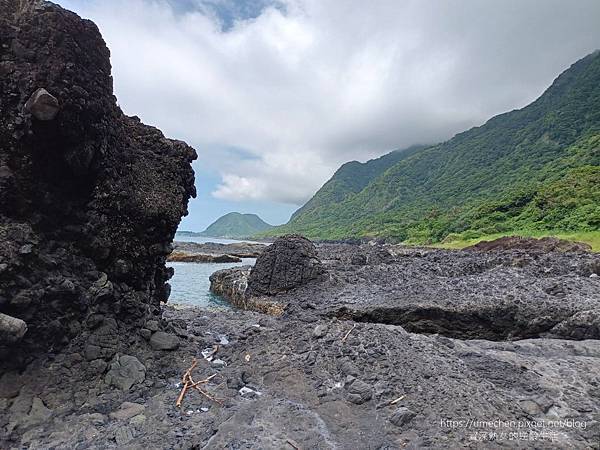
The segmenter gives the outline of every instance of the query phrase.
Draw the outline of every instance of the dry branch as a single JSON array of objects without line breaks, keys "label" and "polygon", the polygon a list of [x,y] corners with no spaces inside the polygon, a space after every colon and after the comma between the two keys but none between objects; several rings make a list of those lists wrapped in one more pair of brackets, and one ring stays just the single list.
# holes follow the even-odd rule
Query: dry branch
[{"label": "dry branch", "polygon": [[196,385],[192,386],[201,394],[207,398],[208,399],[220,405],[221,406],[223,406],[223,400],[212,396],[212,395],[202,389]]},{"label": "dry branch", "polygon": [[[176,404],[177,407],[180,407],[185,396],[187,392],[190,388],[193,388],[200,392],[201,394],[210,400],[215,402],[219,404],[219,405],[223,405],[223,401],[200,389],[199,385],[206,384],[218,374],[214,374],[202,380],[195,382],[192,377],[192,373],[199,362],[195,359],[194,359],[191,366],[184,374],[182,378],[183,387],[177,399]],[[213,354],[218,350],[218,346],[215,346],[215,350]]]},{"label": "dry branch", "polygon": [[295,443],[288,439],[287,442],[290,446],[296,450],[301,450],[300,447],[298,447]]},{"label": "dry branch", "polygon": [[356,324],[354,324],[352,328],[345,334],[341,341],[342,343],[345,342],[348,337],[352,331],[356,328]]},{"label": "dry branch", "polygon": [[390,401],[389,406],[394,405],[405,398],[406,396],[407,395],[403,395],[399,397],[394,400]]}]

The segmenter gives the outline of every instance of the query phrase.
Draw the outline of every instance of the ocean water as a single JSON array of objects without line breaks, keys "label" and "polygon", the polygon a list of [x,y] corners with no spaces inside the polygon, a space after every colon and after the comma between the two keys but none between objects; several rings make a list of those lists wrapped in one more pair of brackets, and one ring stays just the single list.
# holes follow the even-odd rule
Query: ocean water
[{"label": "ocean water", "polygon": [[[169,298],[169,304],[176,304],[192,306],[213,307],[217,308],[222,307],[229,307],[227,303],[219,296],[212,294],[209,289],[210,285],[209,277],[213,273],[219,270],[227,268],[245,265],[254,265],[256,258],[244,258],[241,263],[201,263],[167,262],[167,267],[173,267],[175,271],[174,275],[169,282],[171,285],[171,294]],[[212,238],[183,236],[177,235],[174,240],[203,243],[207,242],[228,243],[241,242],[236,240]]]}]

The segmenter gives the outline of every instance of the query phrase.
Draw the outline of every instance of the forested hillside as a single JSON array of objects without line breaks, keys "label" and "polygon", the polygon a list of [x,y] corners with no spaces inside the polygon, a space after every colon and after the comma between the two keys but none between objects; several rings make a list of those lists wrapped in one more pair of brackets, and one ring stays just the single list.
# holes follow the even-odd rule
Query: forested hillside
[{"label": "forested hillside", "polygon": [[330,185],[338,185],[335,175],[306,206],[298,211],[286,225],[273,229],[271,233],[299,232],[313,238],[337,238],[367,236],[387,237],[395,240],[425,243],[437,242],[458,233],[462,236],[474,236],[518,230],[594,231],[600,228],[600,52],[595,52],[574,64],[556,79],[543,95],[527,107],[494,117],[482,126],[461,133],[444,143],[399,154],[399,160],[363,186],[348,190],[344,196],[323,195]]}]

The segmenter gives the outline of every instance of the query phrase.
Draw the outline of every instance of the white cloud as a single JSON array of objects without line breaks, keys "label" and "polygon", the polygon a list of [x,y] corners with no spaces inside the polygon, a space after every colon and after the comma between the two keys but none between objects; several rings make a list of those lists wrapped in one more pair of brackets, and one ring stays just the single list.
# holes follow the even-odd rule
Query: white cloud
[{"label": "white cloud", "polygon": [[[222,173],[222,182],[213,195],[230,200],[270,200],[300,204],[313,194],[341,163],[353,159],[365,160],[395,148],[445,139],[498,113],[524,105],[536,98],[560,71],[595,48],[600,40],[600,2],[593,0],[565,1],[509,0],[501,2],[478,0],[401,1],[321,0],[284,0],[285,8],[267,8],[255,19],[238,21],[226,32],[214,17],[197,11],[175,12],[172,6],[177,0],[87,0],[65,0],[61,3],[96,21],[111,49],[116,93],[124,110],[160,127],[169,135],[184,139],[197,147],[203,162]],[[232,152],[221,152],[223,148],[243,148],[249,158],[234,161]]]}]

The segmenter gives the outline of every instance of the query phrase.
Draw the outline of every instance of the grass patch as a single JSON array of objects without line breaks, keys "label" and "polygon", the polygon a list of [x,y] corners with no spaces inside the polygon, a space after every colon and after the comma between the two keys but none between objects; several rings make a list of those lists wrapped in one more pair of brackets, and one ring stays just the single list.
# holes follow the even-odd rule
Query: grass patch
[{"label": "grass patch", "polygon": [[546,232],[534,231],[517,231],[506,233],[499,233],[481,236],[476,238],[463,238],[459,235],[454,235],[454,237],[441,243],[431,245],[432,247],[450,249],[461,249],[475,244],[484,240],[489,241],[506,236],[512,236],[533,237],[537,238],[546,237],[554,237],[571,241],[583,242],[589,244],[594,252],[600,252],[600,231],[580,232],[574,232],[570,233],[545,231]]}]

